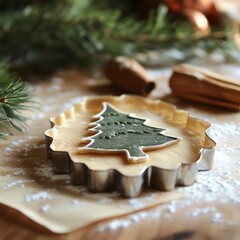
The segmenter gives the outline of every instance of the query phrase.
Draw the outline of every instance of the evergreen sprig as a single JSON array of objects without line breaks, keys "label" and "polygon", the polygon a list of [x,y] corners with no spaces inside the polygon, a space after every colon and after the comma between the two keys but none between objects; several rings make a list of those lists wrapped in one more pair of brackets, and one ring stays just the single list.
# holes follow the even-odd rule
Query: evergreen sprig
[{"label": "evergreen sprig", "polygon": [[[194,55],[196,47],[206,50],[207,52],[220,51],[227,57],[235,57],[234,52],[236,49],[231,40],[231,34],[226,28],[222,28],[220,32],[225,37],[219,38],[219,29],[206,36],[200,35],[193,30],[189,22],[174,22],[170,21],[167,12],[166,5],[160,4],[157,12],[149,15],[147,21],[140,21],[135,18],[134,14],[130,14],[124,9],[132,9],[136,1],[114,1],[104,0],[98,1],[94,0],[90,1],[86,0],[79,1],[75,0],[66,0],[60,2],[52,1],[48,4],[40,5],[28,5],[12,11],[2,12],[0,18],[0,56],[13,64],[19,63],[19,60],[29,64],[33,67],[42,69],[47,68],[52,68],[56,65],[70,63],[84,63],[99,60],[99,54],[104,55],[122,55],[139,56],[139,53],[154,52],[162,62],[166,62],[165,56],[168,60],[173,59],[182,61]],[[176,50],[181,52],[181,56],[172,54],[172,50]],[[231,47],[226,48],[226,41]]]},{"label": "evergreen sprig", "polygon": [[6,66],[3,62],[0,62],[0,139],[3,139],[12,134],[14,129],[21,131],[25,129],[25,124],[26,118],[22,114],[22,110],[29,110],[30,106],[29,106],[31,94],[29,92],[25,83],[21,81],[14,76],[9,73]]}]

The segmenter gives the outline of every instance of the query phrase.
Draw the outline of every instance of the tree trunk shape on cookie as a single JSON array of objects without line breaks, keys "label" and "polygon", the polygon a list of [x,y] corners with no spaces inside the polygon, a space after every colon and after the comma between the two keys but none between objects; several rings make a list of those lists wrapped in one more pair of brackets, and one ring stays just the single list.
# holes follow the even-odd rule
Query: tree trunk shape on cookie
[{"label": "tree trunk shape on cookie", "polygon": [[143,162],[148,160],[148,156],[143,150],[149,150],[162,148],[177,142],[180,139],[173,137],[167,136],[161,133],[167,130],[165,129],[149,126],[145,124],[146,120],[133,117],[128,114],[125,114],[112,107],[109,103],[103,102],[103,110],[98,114],[93,117],[100,119],[95,122],[89,125],[94,126],[88,130],[96,134],[85,138],[82,140],[90,142],[86,146],[79,148],[80,152],[108,153],[115,152],[125,152],[129,163],[134,163]]}]

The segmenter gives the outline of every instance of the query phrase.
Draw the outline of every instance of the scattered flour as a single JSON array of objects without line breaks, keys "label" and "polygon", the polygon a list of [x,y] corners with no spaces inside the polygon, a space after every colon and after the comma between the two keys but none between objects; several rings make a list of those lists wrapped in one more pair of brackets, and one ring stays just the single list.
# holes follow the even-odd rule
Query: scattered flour
[{"label": "scattered flour", "polygon": [[[54,176],[56,175],[53,172],[53,171],[52,167],[47,164],[43,164],[39,166],[35,169],[34,170],[37,175],[43,178],[49,178],[49,179]],[[65,175],[61,175],[59,176],[63,176]]]},{"label": "scattered flour", "polygon": [[214,139],[229,139],[229,137],[234,136],[238,133],[240,132],[240,124],[236,125],[236,123],[226,123],[220,124],[214,123],[213,125],[212,123],[211,136]]},{"label": "scattered flour", "polygon": [[53,198],[48,194],[50,193],[43,191],[41,192],[39,192],[34,194],[28,195],[30,194],[25,195],[25,200],[26,202],[30,202],[42,200],[49,200]]},{"label": "scattered flour", "polygon": [[26,179],[21,179],[5,184],[3,187],[3,189],[7,189],[20,186],[21,187],[25,187],[26,182],[27,183],[34,182],[34,180]]},{"label": "scattered flour", "polygon": [[[112,220],[111,222],[107,223],[100,224],[97,230],[98,232],[107,231],[112,231],[126,228],[133,224],[141,221],[145,219],[150,217],[150,216],[149,212],[148,212],[143,211],[138,213],[130,215],[127,217],[123,219]],[[151,215],[155,218],[156,218],[160,216],[160,212],[158,210]]]},{"label": "scattered flour", "polygon": [[13,141],[12,141],[10,145],[4,148],[4,151],[5,155],[10,155],[13,153],[18,153],[18,155],[25,156],[29,156],[29,153],[34,149],[44,149],[45,147],[45,143],[30,143],[30,141],[32,141],[36,140],[36,137],[32,136],[28,136],[24,138],[23,138]]},{"label": "scattered flour", "polygon": [[73,205],[79,205],[80,202],[78,200],[74,199],[71,201],[72,206]]},{"label": "scattered flour", "polygon": [[142,208],[147,205],[148,205],[148,203],[152,201],[154,197],[154,194],[149,194],[151,195],[143,196],[145,197],[133,198],[128,200],[128,204],[130,205],[133,210],[141,209]]},{"label": "scattered flour", "polygon": [[[193,217],[197,217],[201,215],[207,214],[209,213],[216,214],[217,210],[215,207],[211,207],[207,208],[196,208],[191,211],[190,214]],[[222,215],[218,213],[217,212],[218,218],[221,217],[222,217]]]},{"label": "scattered flour", "polygon": [[51,206],[50,204],[46,204],[42,206],[40,210],[40,211],[44,213],[50,210]]}]

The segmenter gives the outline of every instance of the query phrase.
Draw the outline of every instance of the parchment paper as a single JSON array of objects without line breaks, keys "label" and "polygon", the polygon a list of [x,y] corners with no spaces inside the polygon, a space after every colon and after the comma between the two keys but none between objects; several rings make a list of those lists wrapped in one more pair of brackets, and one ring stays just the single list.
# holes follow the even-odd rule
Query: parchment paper
[{"label": "parchment paper", "polygon": [[87,191],[85,187],[73,186],[70,182],[70,176],[66,175],[57,175],[52,172],[51,162],[46,158],[44,132],[49,126],[49,118],[55,115],[64,108],[70,106],[72,99],[80,98],[87,93],[96,94],[108,94],[114,92],[105,81],[101,81],[95,82],[90,79],[79,76],[79,73],[68,74],[68,80],[63,74],[63,78],[53,78],[47,81],[42,81],[33,86],[36,97],[35,100],[39,105],[39,109],[29,114],[30,120],[27,124],[31,127],[24,133],[21,133],[9,138],[7,141],[2,141],[0,148],[0,203],[4,204],[18,210],[36,222],[56,233],[65,233],[97,221],[112,217],[116,217],[159,204],[178,198],[183,197],[183,193],[173,192],[165,192],[165,193],[149,191],[135,199],[124,199],[120,197],[118,193],[95,194]]}]

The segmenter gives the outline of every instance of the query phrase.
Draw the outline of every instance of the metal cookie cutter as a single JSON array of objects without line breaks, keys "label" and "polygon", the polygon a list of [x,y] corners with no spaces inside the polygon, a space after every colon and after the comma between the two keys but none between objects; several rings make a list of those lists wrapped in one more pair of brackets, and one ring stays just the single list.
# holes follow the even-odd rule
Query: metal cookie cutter
[{"label": "metal cookie cutter", "polygon": [[[181,110],[177,110],[175,106],[159,100],[152,100],[137,96],[129,95],[123,95],[119,97],[108,96],[98,97],[88,97],[83,102],[76,104],[70,109],[66,110],[60,115],[50,119],[51,124],[51,128],[45,132],[46,145],[48,158],[52,160],[54,173],[63,174],[70,173],[73,185],[86,185],[89,191],[95,192],[118,191],[125,197],[137,197],[145,188],[151,188],[163,191],[171,191],[177,186],[187,186],[192,184],[197,180],[197,171],[210,170],[213,164],[214,153],[216,143],[209,137],[208,132],[211,124],[205,121],[189,116],[188,112]],[[92,117],[102,112],[104,107],[104,102],[109,104],[127,115],[131,116],[131,113],[135,113],[138,119],[148,119],[147,125],[163,126],[164,129],[168,129],[167,135],[175,135],[179,136],[181,140],[175,144],[161,148],[146,150],[147,160],[143,162],[128,162],[125,155],[120,151],[100,151],[96,150],[85,153],[81,151],[83,144],[82,140],[89,136],[89,130],[96,121]]]}]

